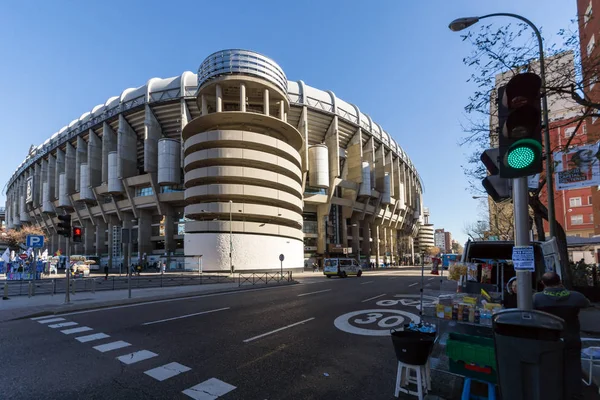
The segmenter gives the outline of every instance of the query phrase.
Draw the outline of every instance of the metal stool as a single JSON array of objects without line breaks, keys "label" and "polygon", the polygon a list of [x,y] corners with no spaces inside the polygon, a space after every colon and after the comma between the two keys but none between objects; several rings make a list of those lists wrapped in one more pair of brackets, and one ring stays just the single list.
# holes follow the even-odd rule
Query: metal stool
[{"label": "metal stool", "polygon": [[[417,396],[419,400],[423,400],[424,396],[431,388],[431,376],[429,364],[429,360],[425,365],[416,365],[406,364],[399,361],[398,366],[396,383],[394,396],[399,398],[399,393],[402,392],[410,395]],[[415,392],[408,388],[409,384],[415,384],[417,388]],[[415,371],[415,376],[411,376],[411,371]]]}]

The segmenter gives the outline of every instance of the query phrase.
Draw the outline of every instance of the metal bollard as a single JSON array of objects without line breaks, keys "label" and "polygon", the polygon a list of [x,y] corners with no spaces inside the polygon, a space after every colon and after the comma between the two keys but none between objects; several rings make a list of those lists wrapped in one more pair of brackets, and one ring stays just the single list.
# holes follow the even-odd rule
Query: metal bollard
[{"label": "metal bollard", "polygon": [[28,297],[32,297],[32,290],[33,292],[32,285],[33,287],[32,282],[33,281],[29,281],[28,284]]},{"label": "metal bollard", "polygon": [[74,295],[76,290],[76,283],[77,281],[75,279],[71,281],[71,294]]},{"label": "metal bollard", "polygon": [[7,300],[9,299],[8,294],[8,283],[6,282],[5,281],[4,288],[3,300]]},{"label": "metal bollard", "polygon": [[92,280],[92,293],[95,294],[95,281],[97,280],[93,279]]},{"label": "metal bollard", "polygon": [[56,295],[56,281],[54,278],[52,281],[52,297],[55,293]]}]

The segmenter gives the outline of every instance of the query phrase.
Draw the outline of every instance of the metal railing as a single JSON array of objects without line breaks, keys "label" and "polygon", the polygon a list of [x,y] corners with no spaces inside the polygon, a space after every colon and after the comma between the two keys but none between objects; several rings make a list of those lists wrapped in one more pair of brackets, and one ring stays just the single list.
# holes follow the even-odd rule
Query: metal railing
[{"label": "metal railing", "polygon": [[[270,272],[266,273],[238,273],[233,275],[214,273],[205,273],[197,275],[185,274],[158,274],[146,276],[131,276],[131,289],[138,289],[186,286],[225,283],[238,283],[238,287],[246,285],[272,284],[292,281],[292,272],[287,272]],[[0,284],[1,292],[4,297],[64,294],[66,290],[65,277],[59,278],[48,278],[37,280],[6,281]],[[75,278],[70,280],[70,293],[121,290],[128,290],[128,276],[109,276],[107,280],[103,277],[98,276],[94,277]]]},{"label": "metal railing", "polygon": [[293,282],[292,271],[286,271],[284,272],[276,272],[254,273],[238,273],[238,286],[251,285],[276,283],[278,284],[282,282]]}]

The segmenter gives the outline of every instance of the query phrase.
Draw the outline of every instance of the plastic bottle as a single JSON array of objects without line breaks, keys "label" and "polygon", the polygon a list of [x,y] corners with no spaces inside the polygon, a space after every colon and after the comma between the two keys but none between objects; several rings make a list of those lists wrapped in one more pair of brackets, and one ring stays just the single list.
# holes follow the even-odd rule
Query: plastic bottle
[{"label": "plastic bottle", "polygon": [[480,324],[481,320],[481,314],[479,309],[476,309],[474,315],[474,323],[476,324]]}]

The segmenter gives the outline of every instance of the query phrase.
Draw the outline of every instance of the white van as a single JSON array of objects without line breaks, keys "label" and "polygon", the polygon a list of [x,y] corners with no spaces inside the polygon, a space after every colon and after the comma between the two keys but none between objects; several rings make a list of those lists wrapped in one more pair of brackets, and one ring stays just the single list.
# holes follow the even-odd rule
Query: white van
[{"label": "white van", "polygon": [[324,261],[324,266],[323,270],[324,274],[327,278],[331,278],[333,276],[338,276],[342,278],[353,275],[360,277],[362,274],[362,270],[357,261],[351,258],[325,258]]}]

